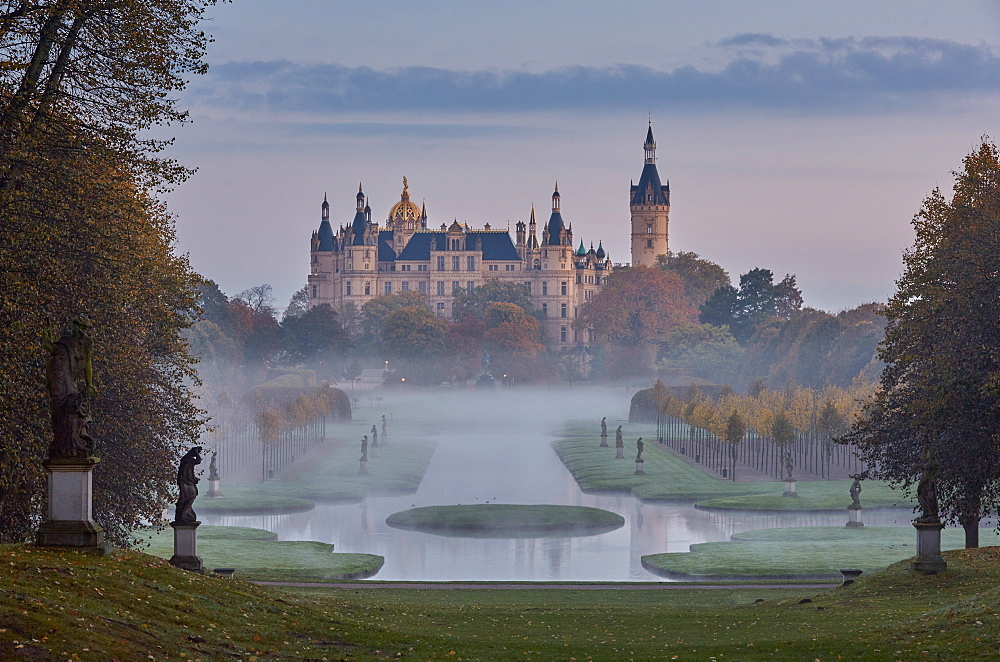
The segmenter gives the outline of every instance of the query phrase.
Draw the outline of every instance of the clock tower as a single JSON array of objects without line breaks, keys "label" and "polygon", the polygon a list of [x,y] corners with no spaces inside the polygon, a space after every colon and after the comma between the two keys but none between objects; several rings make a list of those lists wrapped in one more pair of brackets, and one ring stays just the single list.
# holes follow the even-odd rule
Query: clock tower
[{"label": "clock tower", "polygon": [[650,123],[644,145],[645,158],[644,165],[638,184],[632,183],[630,191],[631,235],[631,258],[633,266],[654,266],[658,255],[666,254],[668,250],[668,230],[670,203],[669,182],[662,186],[655,162],[656,145],[652,132]]}]

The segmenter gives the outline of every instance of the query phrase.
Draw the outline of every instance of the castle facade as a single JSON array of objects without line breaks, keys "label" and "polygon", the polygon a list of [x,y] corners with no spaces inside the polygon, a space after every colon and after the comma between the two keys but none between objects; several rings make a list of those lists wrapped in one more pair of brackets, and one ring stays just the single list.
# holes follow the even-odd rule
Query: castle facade
[{"label": "castle facade", "polygon": [[[517,221],[514,239],[507,230],[493,230],[488,222],[478,230],[457,222],[429,228],[426,204],[419,208],[411,200],[406,177],[400,199],[390,210],[384,224],[373,222],[368,200],[359,185],[353,221],[334,230],[330,220],[330,205],[324,195],[320,227],[312,233],[308,285],[309,307],[327,303],[340,312],[349,303],[358,308],[378,295],[414,291],[424,293],[431,308],[442,318],[451,319],[454,293],[460,290],[468,291],[493,279],[525,286],[536,309],[540,310],[548,337],[558,349],[594,341],[591,331],[572,328],[580,308],[598,294],[614,267],[601,242],[587,249],[582,239],[575,249],[572,225],[563,221],[558,183],[551,197],[551,212],[539,239],[533,204],[528,223]],[[670,187],[661,185],[655,164],[655,144],[650,126],[644,146],[647,158],[638,184],[632,184],[630,193],[632,264],[653,266],[657,255],[666,253]]]}]

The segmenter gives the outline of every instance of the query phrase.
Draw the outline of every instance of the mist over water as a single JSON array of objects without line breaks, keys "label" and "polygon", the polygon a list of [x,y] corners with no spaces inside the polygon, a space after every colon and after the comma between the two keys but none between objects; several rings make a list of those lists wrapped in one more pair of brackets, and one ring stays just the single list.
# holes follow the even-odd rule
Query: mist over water
[{"label": "mist over water", "polygon": [[[313,511],[289,515],[205,517],[206,523],[258,527],[276,532],[280,540],[314,540],[333,543],[337,552],[373,553],[386,557],[377,580],[667,581],[641,568],[641,555],[687,551],[692,543],[727,540],[734,532],[783,526],[843,526],[846,521],[847,483],[845,483],[845,512],[817,515],[764,515],[702,511],[685,504],[645,504],[631,496],[583,494],[550,445],[570,420],[591,422],[595,446],[599,443],[599,419],[606,415],[613,446],[614,428],[623,423],[626,463],[631,464],[640,427],[627,424],[628,404],[635,389],[585,388],[566,390],[514,388],[489,391],[447,390],[424,392],[386,391],[380,407],[357,407],[353,424],[336,428],[333,434],[354,444],[383,413],[390,415],[388,446],[378,451],[386,455],[408,439],[433,439],[438,445],[418,492],[401,496],[371,496],[359,504],[318,504]],[[626,518],[622,528],[595,536],[540,538],[457,538],[390,528],[384,522],[390,514],[413,507],[481,503],[580,505],[606,509]],[[910,519],[907,511],[865,511],[865,523],[871,525],[906,525]],[[379,460],[370,450],[371,467]],[[615,462],[612,447],[607,461]]]}]

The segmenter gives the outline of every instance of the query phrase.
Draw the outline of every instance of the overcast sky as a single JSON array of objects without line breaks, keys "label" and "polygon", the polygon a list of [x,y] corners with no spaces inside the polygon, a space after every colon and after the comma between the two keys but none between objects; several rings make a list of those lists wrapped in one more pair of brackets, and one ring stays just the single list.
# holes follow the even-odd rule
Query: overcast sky
[{"label": "overcast sky", "polygon": [[834,311],[890,296],[900,271],[902,250],[913,241],[909,221],[935,185],[951,192],[952,172],[983,135],[996,136],[1000,105],[1000,3],[913,0],[630,2],[365,2],[243,0],[216,8],[206,28],[216,39],[209,52],[210,71],[181,95],[195,122],[174,130],[173,155],[200,171],[167,199],[178,218],[179,249],[190,254],[194,268],[231,294],[262,282],[273,284],[279,307],[304,283],[309,269],[309,239],[326,192],[335,226],[352,221],[358,182],[363,182],[376,221],[383,221],[407,177],[414,202],[426,201],[431,226],[453,220],[502,228],[528,218],[532,202],[545,221],[553,185],[558,179],[564,218],[587,245],[601,241],[615,262],[629,262],[628,185],[641,173],[647,118],[652,117],[660,175],[671,183],[670,249],[693,251],[724,266],[733,279],[755,266],[796,275],[807,305]]}]

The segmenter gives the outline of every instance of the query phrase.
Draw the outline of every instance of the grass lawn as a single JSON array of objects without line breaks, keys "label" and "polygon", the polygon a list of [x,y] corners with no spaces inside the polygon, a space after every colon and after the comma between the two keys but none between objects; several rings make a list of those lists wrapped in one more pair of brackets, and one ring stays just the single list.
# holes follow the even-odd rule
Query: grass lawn
[{"label": "grass lawn", "polygon": [[[916,533],[911,527],[868,527],[857,529],[842,527],[799,527],[749,531],[734,535],[732,541],[693,544],[690,552],[643,555],[642,565],[652,572],[675,579],[708,581],[724,579],[756,580],[767,579],[840,578],[840,568],[858,568],[868,572],[881,569],[915,555]],[[949,528],[942,532],[942,549],[961,549],[964,545],[963,529]],[[1000,539],[991,528],[980,532],[982,545],[999,545]]]},{"label": "grass lawn", "polygon": [[[276,541],[274,533],[261,529],[202,525],[198,529],[198,553],[208,571],[218,567],[235,567],[240,578],[252,580],[307,582],[365,578],[375,575],[384,563],[384,557],[366,554],[334,553],[331,544],[311,541]],[[142,536],[150,544],[143,552],[168,560],[173,554],[173,531],[169,527],[161,531],[149,530]]]},{"label": "grass lawn", "polygon": [[480,504],[476,505],[420,507],[392,514],[385,521],[391,527],[448,535],[495,537],[520,537],[593,535],[617,529],[624,525],[624,518],[612,512],[590,507],[545,505]]},{"label": "grass lawn", "polygon": [[175,569],[155,557],[126,551],[107,558],[3,544],[0,557],[0,658],[105,660],[226,659],[285,661],[348,659],[361,662],[386,659],[490,661],[505,660],[619,662],[625,660],[922,660],[995,660],[999,638],[1000,549],[947,551],[948,571],[932,576],[909,573],[903,563],[863,577],[851,587],[834,589],[596,590],[385,589],[358,584],[350,589],[259,587],[238,580],[196,575]]},{"label": "grass lawn", "polygon": [[434,442],[423,439],[391,440],[389,444],[369,449],[368,475],[358,476],[360,442],[346,441],[345,437],[356,433],[359,438],[366,430],[359,426],[349,432],[342,431],[348,426],[338,426],[334,434],[340,437],[339,441],[329,440],[313,449],[301,460],[281,473],[280,477],[271,481],[234,483],[223,481],[220,488],[225,497],[216,499],[201,497],[195,503],[195,511],[217,514],[253,514],[271,512],[297,512],[310,509],[315,502],[359,502],[368,494],[400,494],[416,492],[430,462],[435,446]]},{"label": "grass lawn", "polygon": [[[784,481],[744,482],[721,480],[707,474],[654,441],[645,444],[643,455],[645,475],[634,475],[635,438],[655,439],[655,424],[629,424],[626,437],[624,460],[615,459],[613,431],[609,430],[609,448],[599,448],[599,423],[590,425],[576,424],[567,428],[564,437],[553,442],[553,448],[584,492],[629,492],[645,502],[698,502],[697,506],[732,509],[805,511],[816,510],[845,510],[851,502],[849,494],[850,481],[801,481],[797,483],[798,498],[781,497],[785,487]],[[861,499],[864,507],[912,507],[911,502],[902,494],[877,481],[864,481]]]}]

